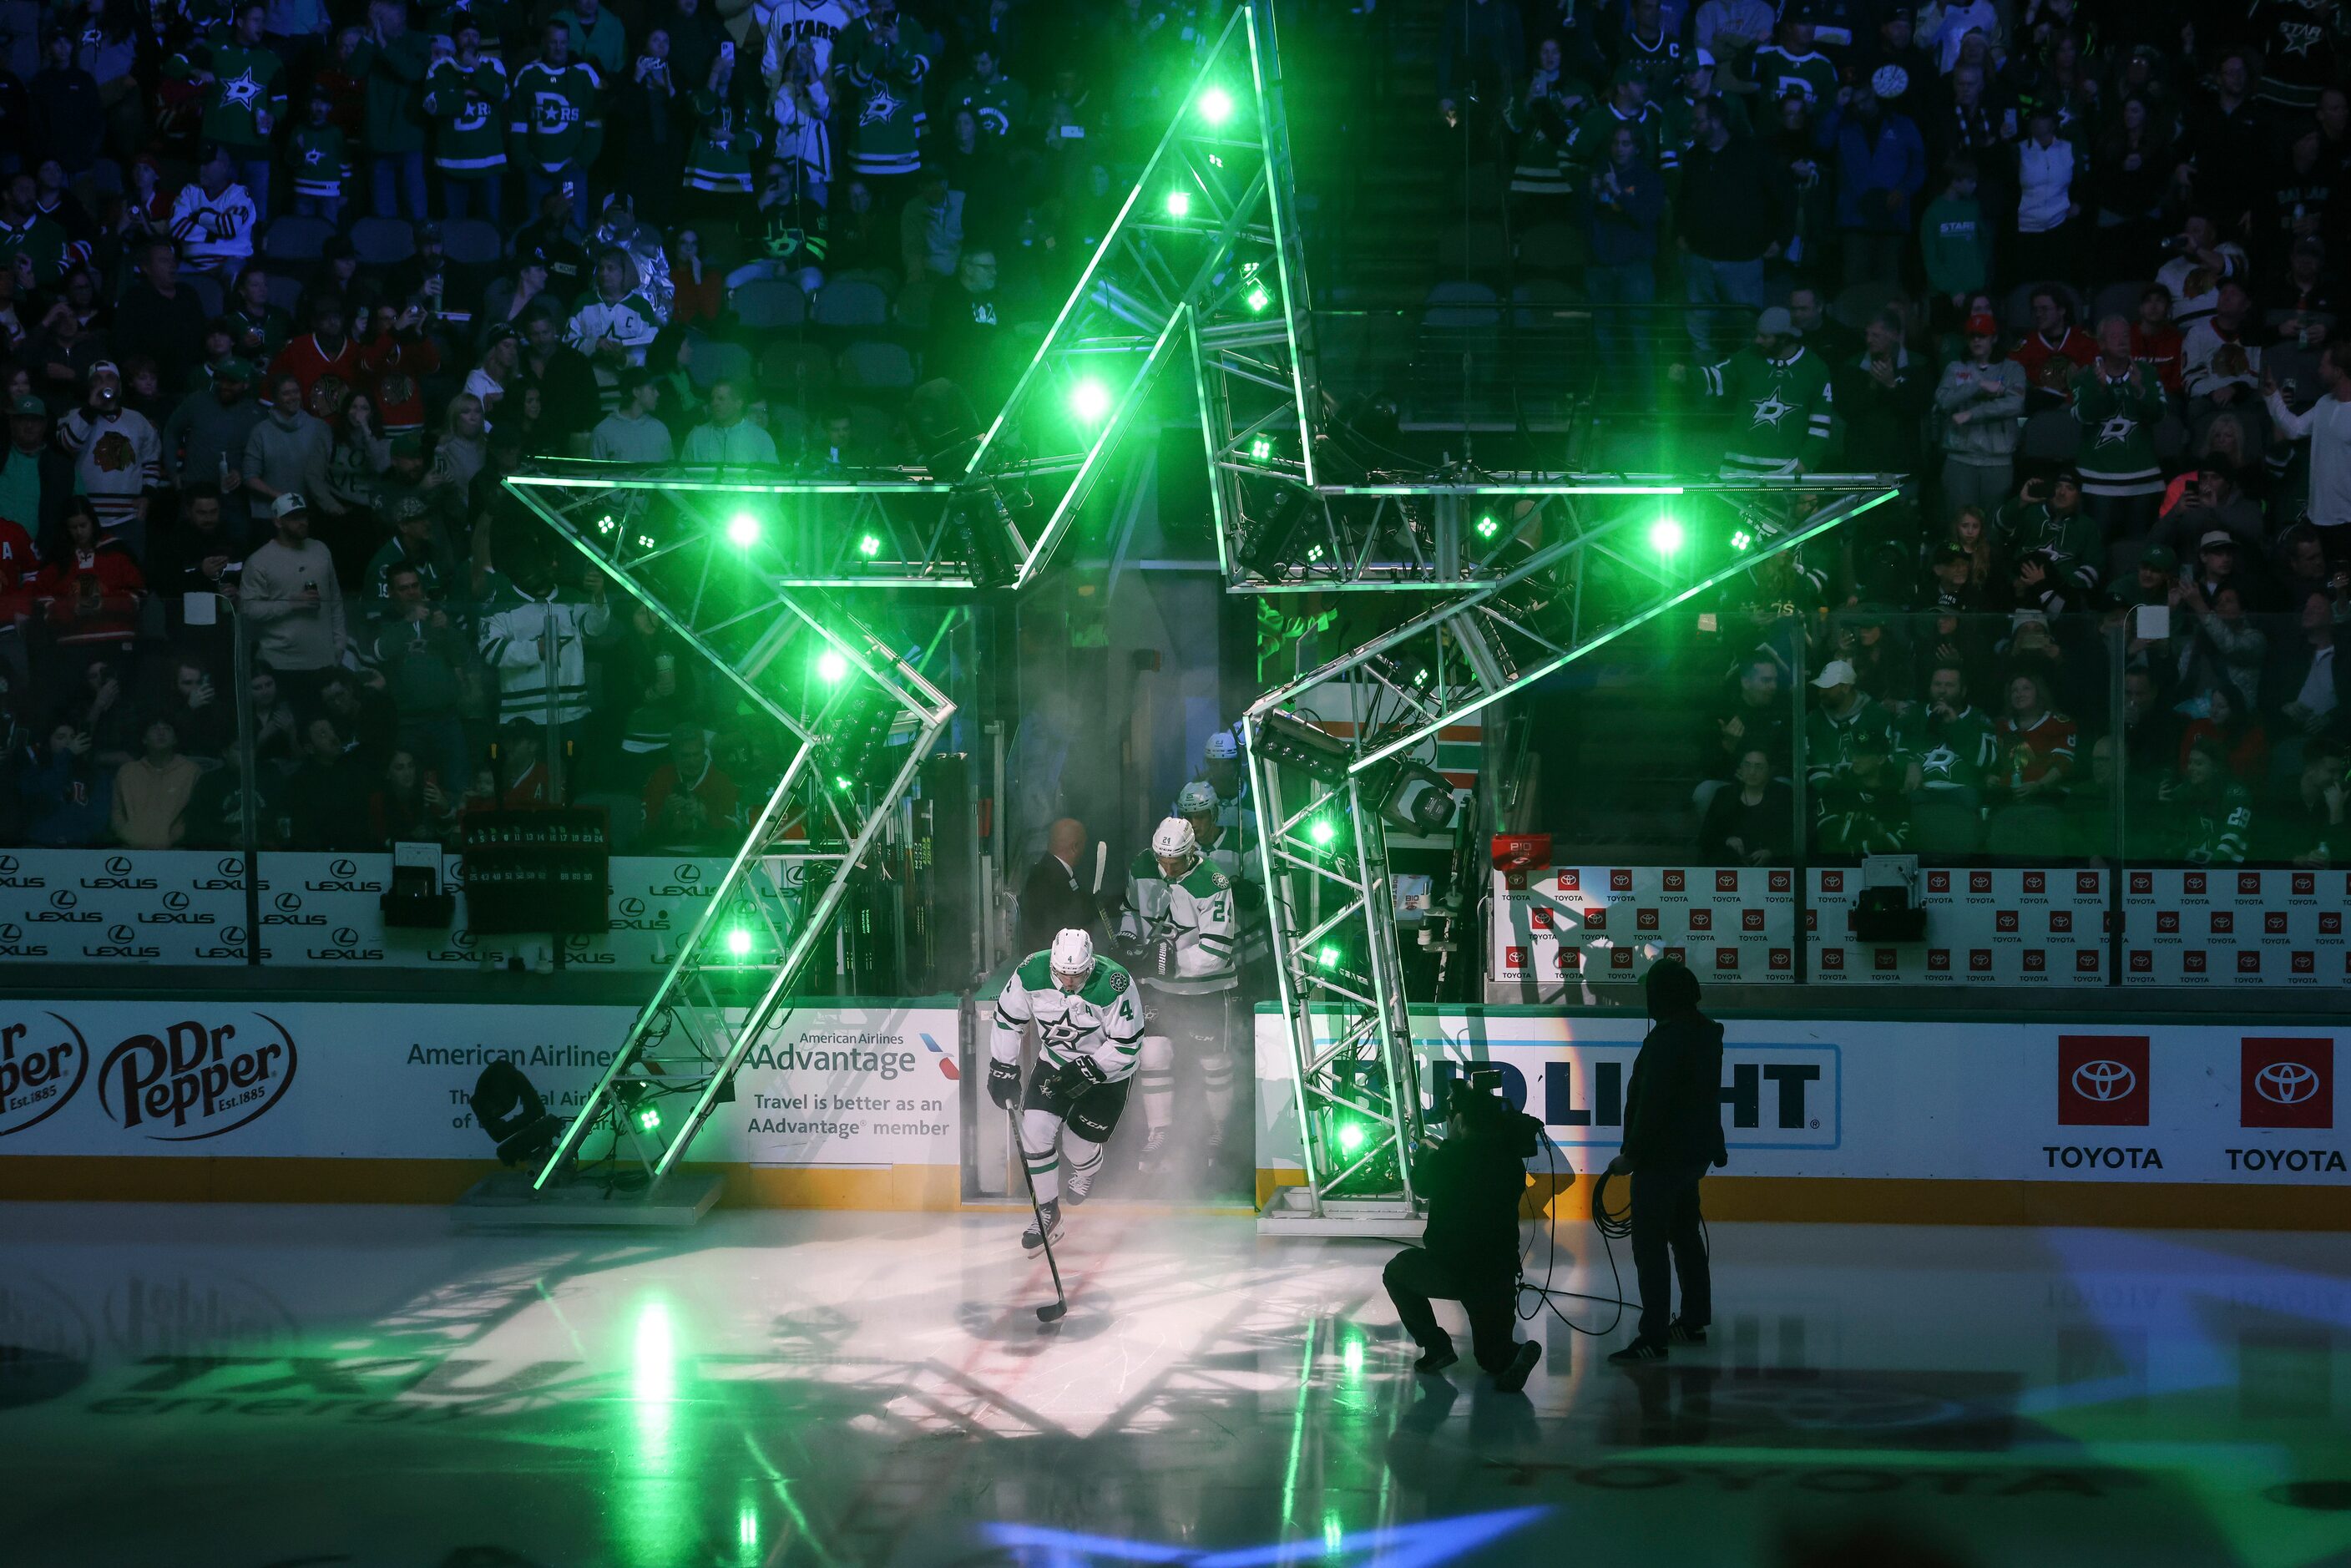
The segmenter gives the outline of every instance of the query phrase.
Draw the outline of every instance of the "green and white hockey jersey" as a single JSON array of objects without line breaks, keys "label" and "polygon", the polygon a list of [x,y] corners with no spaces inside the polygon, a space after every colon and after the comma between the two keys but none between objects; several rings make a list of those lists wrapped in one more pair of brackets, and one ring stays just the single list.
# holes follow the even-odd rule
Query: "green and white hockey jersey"
[{"label": "green and white hockey jersey", "polygon": [[1171,971],[1167,976],[1144,975],[1144,982],[1155,989],[1186,995],[1230,990],[1238,987],[1239,932],[1237,891],[1231,880],[1204,859],[1181,879],[1171,882],[1163,875],[1156,858],[1146,850],[1131,864],[1126,899],[1117,925],[1122,938],[1135,946],[1172,937],[1174,949]]},{"label": "green and white hockey jersey", "polygon": [[1603,102],[1586,111],[1573,125],[1566,147],[1567,162],[1580,167],[1596,169],[1608,156],[1609,141],[1619,125],[1632,129],[1641,155],[1652,168],[1668,172],[1678,168],[1678,150],[1672,141],[1664,113],[1656,103],[1644,102],[1636,114],[1625,115],[1611,102]]},{"label": "green and white hockey jersey", "polygon": [[2085,495],[2116,497],[2153,496],[2164,491],[2164,477],[2155,444],[2156,429],[2168,410],[2167,399],[2154,373],[2137,364],[2119,380],[2109,380],[2095,361],[2074,381],[2073,415],[2081,434],[2076,463]]},{"label": "green and white hockey jersey", "polygon": [[699,125],[688,155],[684,182],[687,188],[703,191],[747,193],[754,189],[750,166],[764,140],[751,112],[732,94],[723,97],[704,88],[692,93],[690,102]]},{"label": "green and white hockey jersey", "polygon": [[878,37],[869,16],[853,21],[837,44],[836,57],[846,62],[848,79],[855,93],[856,113],[852,134],[852,169],[858,175],[883,176],[914,174],[921,167],[917,141],[924,120],[922,88],[940,45],[909,16],[900,11],[896,24],[897,43],[886,44]]},{"label": "green and white hockey jersey", "polygon": [[267,47],[246,48],[232,34],[223,33],[207,41],[192,42],[185,50],[164,62],[162,74],[184,80],[200,69],[211,72],[214,79],[201,89],[204,107],[201,126],[202,139],[247,150],[265,148],[270,140],[257,124],[256,114],[265,110],[276,120],[282,120],[287,105],[283,65],[276,53]]},{"label": "green and white hockey jersey", "polygon": [[1816,466],[1826,453],[1831,428],[1832,388],[1829,371],[1820,356],[1800,347],[1788,360],[1774,361],[1751,347],[1700,372],[1705,393],[1729,401],[1733,410],[1720,467],[1722,478],[1792,477],[1801,461]]},{"label": "green and white hockey jersey", "polygon": [[601,127],[600,101],[602,82],[592,67],[575,58],[558,70],[540,60],[529,61],[514,73],[508,108],[509,133],[517,144],[518,157],[551,174],[576,159],[583,164],[592,162],[601,145]]},{"label": "green and white hockey jersey", "polygon": [[0,264],[13,268],[16,257],[22,255],[30,262],[36,281],[45,287],[56,284],[63,275],[70,240],[61,225],[35,211],[22,226],[12,226],[0,216]]},{"label": "green and white hockey jersey", "polygon": [[424,108],[434,123],[434,163],[444,171],[463,178],[477,178],[504,170],[507,161],[503,109],[508,94],[506,75],[500,61],[483,55],[469,68],[452,58],[438,62],[427,77]]},{"label": "green and white hockey jersey", "polygon": [[1766,98],[1776,102],[1794,91],[1814,106],[1835,99],[1839,85],[1835,66],[1816,50],[1794,57],[1774,45],[1767,44],[1754,50],[1749,63],[1750,78]]},{"label": "green and white hockey jersey", "polygon": [[323,126],[305,125],[297,127],[291,135],[288,160],[292,169],[296,194],[320,199],[340,199],[351,170],[346,138],[341,129],[330,123]]},{"label": "green and white hockey jersey", "polygon": [[1050,952],[1040,950],[1020,963],[1008,979],[998,1002],[990,1046],[993,1061],[1018,1062],[1024,1027],[1033,1023],[1038,1030],[1040,1069],[1061,1070],[1081,1056],[1091,1059],[1105,1082],[1122,1082],[1134,1072],[1144,1031],[1144,1011],[1132,975],[1116,962],[1098,956],[1086,984],[1076,993],[1063,992],[1051,975]]}]

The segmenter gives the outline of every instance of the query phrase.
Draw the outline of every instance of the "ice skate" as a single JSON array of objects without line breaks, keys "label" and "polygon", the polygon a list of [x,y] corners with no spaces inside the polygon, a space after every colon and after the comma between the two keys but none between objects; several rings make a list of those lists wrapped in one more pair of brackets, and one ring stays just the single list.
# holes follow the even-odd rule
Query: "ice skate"
[{"label": "ice skate", "polygon": [[1060,1202],[1056,1200],[1043,1203],[1038,1207],[1038,1218],[1023,1234],[1021,1243],[1026,1254],[1034,1258],[1043,1250],[1048,1239],[1059,1243],[1063,1234]]}]

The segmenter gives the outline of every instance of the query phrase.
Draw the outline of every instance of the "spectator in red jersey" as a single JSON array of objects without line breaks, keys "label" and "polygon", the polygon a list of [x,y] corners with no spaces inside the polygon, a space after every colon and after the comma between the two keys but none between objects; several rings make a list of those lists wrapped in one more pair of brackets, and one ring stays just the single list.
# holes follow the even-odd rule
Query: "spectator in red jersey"
[{"label": "spectator in red jersey", "polygon": [[345,307],[340,297],[324,294],[311,307],[311,332],[288,341],[269,366],[273,382],[279,376],[292,375],[300,384],[304,408],[314,408],[313,392],[322,380],[332,376],[345,391],[359,384],[362,368],[360,348],[347,332]]},{"label": "spectator in red jersey", "polygon": [[2149,367],[2168,392],[2178,395],[2183,388],[2182,348],[2184,336],[2171,319],[2172,297],[2161,284],[2150,284],[2141,292],[2137,317],[2131,327],[2131,350],[2134,360]]},{"label": "spectator in red jersey", "polygon": [[41,571],[35,589],[57,644],[79,647],[115,644],[127,653],[136,633],[139,607],[146,595],[143,575],[130,551],[112,540],[101,538],[98,516],[88,500],[78,497],[65,507],[66,549]]},{"label": "spectator in red jersey", "polygon": [[2096,356],[2096,345],[2090,337],[2071,320],[2071,307],[2064,294],[2053,287],[2034,289],[2029,301],[2034,327],[2009,356],[2023,368],[2029,388],[2028,407],[2032,412],[2068,402],[2067,384],[2074,370],[2088,366]]},{"label": "spectator in red jersey", "polygon": [[2032,672],[2018,672],[2008,682],[2008,714],[1998,726],[2000,764],[1988,784],[2013,803],[2039,798],[2046,804],[2062,798],[2075,761],[2077,727],[2073,720],[2054,709],[2042,676]]},{"label": "spectator in red jersey", "polygon": [[738,795],[737,784],[711,758],[703,729],[697,722],[680,725],[672,732],[668,760],[652,773],[644,792],[646,841],[666,850],[682,851],[710,847],[740,834],[736,823]]}]

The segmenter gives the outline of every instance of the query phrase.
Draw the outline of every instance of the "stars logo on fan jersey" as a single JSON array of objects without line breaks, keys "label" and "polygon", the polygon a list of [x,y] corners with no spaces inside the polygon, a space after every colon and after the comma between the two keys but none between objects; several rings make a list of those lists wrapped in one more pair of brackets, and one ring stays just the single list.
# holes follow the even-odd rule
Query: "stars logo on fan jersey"
[{"label": "stars logo on fan jersey", "polygon": [[1757,426],[1778,427],[1787,414],[1796,412],[1796,406],[1780,398],[1774,391],[1753,403],[1752,423]]},{"label": "stars logo on fan jersey", "polygon": [[2126,415],[2116,414],[2106,419],[2100,427],[2096,439],[2097,445],[2116,444],[2127,442],[2140,423]]},{"label": "stars logo on fan jersey", "polygon": [[895,115],[903,102],[884,88],[877,85],[865,99],[861,111],[860,126],[885,122]]},{"label": "stars logo on fan jersey", "polygon": [[1959,758],[1956,751],[1947,744],[1940,744],[1922,754],[1919,759],[1922,775],[1928,778],[1951,779],[1955,777]]},{"label": "stars logo on fan jersey", "polygon": [[252,68],[248,68],[235,78],[220,83],[223,103],[250,110],[259,106],[262,96],[262,86],[256,80]]}]

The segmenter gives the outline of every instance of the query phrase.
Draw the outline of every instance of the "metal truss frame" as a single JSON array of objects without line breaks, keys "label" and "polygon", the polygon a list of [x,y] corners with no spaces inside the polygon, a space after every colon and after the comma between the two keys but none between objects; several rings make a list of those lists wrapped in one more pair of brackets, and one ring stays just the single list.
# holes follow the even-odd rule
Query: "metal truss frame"
[{"label": "metal truss frame", "polygon": [[[916,663],[802,577],[806,556],[797,534],[770,528],[757,508],[776,486],[595,479],[587,485],[522,475],[507,482],[519,499],[728,680],[751,708],[772,723],[788,755],[778,780],[617,1054],[531,1183],[541,1193],[575,1172],[592,1129],[609,1124],[614,1158],[624,1146],[644,1172],[647,1202],[718,1105],[731,1100],[735,1070],[789,1014],[791,993],[849,888],[954,713],[954,705],[920,672]],[[778,857],[787,853],[810,867],[799,888],[786,887]],[[674,1099],[690,1100],[682,1117],[664,1109]],[[899,732],[911,732],[911,745],[890,744]]]},{"label": "metal truss frame", "polygon": [[[1191,358],[1204,408],[1246,409],[1254,427],[1303,429],[1319,398],[1312,325],[1270,0],[1249,0],[1236,8],[1210,48],[1179,110],[1043,342],[970,458],[963,485],[1020,494],[1026,503],[1010,527],[1019,560],[1011,583],[1024,587],[1042,571],[1159,372],[1183,356]],[[1301,453],[1297,471],[1311,483],[1312,454]]]},{"label": "metal truss frame", "polygon": [[[1398,769],[1447,726],[1516,694],[1736,575],[1818,538],[1898,495],[1895,479],[1856,475],[1777,485],[1645,486],[1395,486],[1395,495],[1426,497],[1441,511],[1472,500],[1511,512],[1486,541],[1489,575],[1254,703],[1243,720],[1261,829],[1259,843],[1280,1004],[1289,1047],[1305,1180],[1274,1195],[1259,1222],[1265,1228],[1386,1234],[1413,1220],[1419,1207],[1409,1168],[1422,1114],[1418,1066],[1404,989],[1382,807]],[[1623,502],[1627,495],[1684,497],[1675,507],[1720,509],[1699,525],[1719,538],[1745,540],[1716,552],[1658,553],[1644,547],[1659,510]],[[1352,734],[1332,735],[1314,716],[1340,706],[1353,716]],[[1553,514],[1548,543],[1529,540],[1536,520]]]}]

